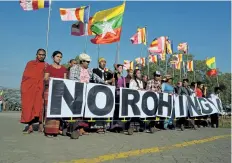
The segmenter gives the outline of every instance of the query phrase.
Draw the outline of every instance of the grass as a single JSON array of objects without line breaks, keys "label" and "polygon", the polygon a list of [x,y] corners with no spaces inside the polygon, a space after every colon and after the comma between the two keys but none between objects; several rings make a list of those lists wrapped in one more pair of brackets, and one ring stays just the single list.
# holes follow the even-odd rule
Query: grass
[{"label": "grass", "polygon": [[220,117],[219,122],[219,127],[222,128],[231,128],[231,116],[222,116],[224,117]]}]

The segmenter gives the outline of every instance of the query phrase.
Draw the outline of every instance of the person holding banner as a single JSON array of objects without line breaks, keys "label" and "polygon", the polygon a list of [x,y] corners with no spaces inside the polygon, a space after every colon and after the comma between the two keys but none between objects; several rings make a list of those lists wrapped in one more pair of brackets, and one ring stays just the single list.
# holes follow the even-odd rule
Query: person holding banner
[{"label": "person holding banner", "polygon": [[[179,87],[178,92],[179,95],[183,95],[190,96],[192,95],[192,93],[188,84],[189,82],[190,81],[186,78],[187,79],[183,79],[183,86]],[[179,120],[181,129],[183,132],[184,128],[184,124],[186,120],[186,118],[181,118]],[[191,119],[190,122],[194,129],[196,130],[196,128],[195,124],[194,119]],[[189,114],[188,117],[189,118],[190,118]]]},{"label": "person holding banner", "polygon": [[161,92],[161,75],[159,71],[155,71],[154,74],[154,78],[148,81],[147,84],[146,90],[150,90],[156,92]]},{"label": "person holding banner", "polygon": [[[161,86],[162,88],[162,92],[167,93],[171,95],[173,95],[175,92],[174,88],[172,84],[172,79],[171,75],[165,75],[163,79],[163,82]],[[169,127],[171,129],[175,128],[173,124],[173,120],[175,115],[175,113],[173,109],[172,115],[170,119],[168,119],[160,118],[164,120],[164,129],[167,129]]]},{"label": "person holding banner", "polygon": [[36,60],[29,61],[26,66],[24,71],[23,74],[21,85],[21,102],[22,108],[21,119],[20,123],[28,124],[28,129],[26,129],[22,132],[29,134],[33,132],[33,124],[39,121],[40,125],[39,128],[39,132],[42,132],[43,128],[42,124],[43,108],[43,101],[44,81],[44,72],[47,64],[44,61],[46,57],[46,51],[43,49],[38,49],[36,55]]},{"label": "person holding banner", "polygon": [[[108,85],[107,81],[104,80],[95,73],[90,69],[89,68],[89,64],[91,60],[90,56],[84,53],[83,53],[79,55],[80,64],[76,65],[73,66],[70,70],[69,79],[77,81],[77,82],[86,83],[92,82],[95,83],[107,84]],[[89,127],[89,123],[81,122],[78,123],[79,131],[80,135],[88,135],[88,134],[84,129],[85,127]]]},{"label": "person holding banner", "polygon": [[172,85],[172,77],[170,75],[166,75],[164,79],[163,78],[164,81],[161,87],[162,87],[162,92],[167,93],[173,95],[175,93],[174,88]]},{"label": "person holding banner", "polygon": [[145,90],[147,86],[148,76],[147,75],[143,75],[142,77],[143,81],[143,87]]},{"label": "person holding banner", "polygon": [[123,87],[121,88],[126,88],[126,82],[125,77],[122,76],[123,69],[123,65],[121,64],[114,64],[115,72],[113,76],[113,81],[112,85],[114,85],[116,87],[115,92],[116,90],[115,99],[115,109],[113,119],[116,120],[115,122],[114,120],[112,125],[111,123],[111,130],[114,130],[115,127],[119,127],[119,128],[123,126],[120,121],[117,121],[119,118],[119,108],[120,96],[119,98],[120,94],[120,88]]},{"label": "person holding banner", "polygon": [[[65,67],[60,65],[60,63],[62,59],[63,54],[59,51],[55,51],[52,56],[53,60],[53,64],[49,65],[46,69],[45,74],[45,78],[44,76],[46,83],[47,81],[44,94],[45,98],[45,107],[47,107],[48,97],[48,86],[49,78],[55,78],[66,79],[67,77],[67,71]],[[62,134],[62,132],[60,129],[60,121],[59,119],[55,119],[47,118],[45,121],[45,131],[44,129],[45,136],[50,137],[54,137],[58,135],[58,134]],[[46,108],[45,111],[46,113]]]},{"label": "person holding banner", "polygon": [[[112,84],[112,79],[113,75],[109,72],[109,69],[107,72],[106,67],[106,62],[105,58],[99,58],[98,63],[99,63],[99,67],[98,68],[94,68],[93,71],[93,73],[97,75],[107,83],[110,84]],[[97,129],[97,133],[103,133],[104,131],[104,127],[103,129],[104,123],[105,122],[99,121],[94,124],[96,124],[96,128],[97,127],[101,126],[102,127]],[[100,119],[98,120],[102,120],[104,119]]]},{"label": "person holding banner", "polygon": [[130,82],[133,76],[133,70],[132,69],[128,69],[127,72],[128,73],[126,77],[125,76],[126,82],[126,87],[129,88]]},{"label": "person holding banner", "polygon": [[98,76],[107,83],[110,84],[112,84],[112,78],[113,76],[110,72],[105,70],[106,64],[106,60],[103,58],[99,58],[98,63],[99,61],[99,67],[94,69],[93,68],[93,73],[97,75]]},{"label": "person holding banner", "polygon": [[131,89],[140,90],[144,90],[143,87],[143,82],[141,78],[141,71],[139,69],[135,69],[133,74],[133,78],[130,80],[129,87]]}]

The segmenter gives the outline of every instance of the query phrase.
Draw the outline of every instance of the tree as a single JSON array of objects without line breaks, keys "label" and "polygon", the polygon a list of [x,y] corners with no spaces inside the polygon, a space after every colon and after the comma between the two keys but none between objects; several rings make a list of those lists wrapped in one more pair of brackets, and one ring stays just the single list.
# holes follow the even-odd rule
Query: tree
[{"label": "tree", "polygon": [[[78,65],[80,63],[79,58],[79,56],[76,56],[75,61],[76,59],[77,63]],[[69,60],[68,63],[63,64],[64,67],[67,68],[69,67]]]},{"label": "tree", "polygon": [[[218,70],[218,75],[217,77],[209,77],[205,74],[208,70],[208,69],[205,63],[205,60],[194,60],[194,72],[187,72],[187,77],[189,79],[190,83],[194,81],[196,82],[199,81],[203,82],[207,88],[207,92],[209,93],[213,92],[214,88],[215,87],[219,85],[223,85],[226,87],[220,95],[220,97],[224,105],[231,104],[231,84],[230,86],[231,80],[231,73],[223,73]],[[149,63],[149,73],[148,75],[151,79],[153,77],[153,73],[156,71],[160,71],[162,75],[165,75],[166,67],[166,62],[164,61],[158,61],[158,63]],[[182,69],[181,73],[180,70],[176,70],[170,67],[169,63],[167,66],[167,74],[172,75],[173,77],[173,84],[175,85],[178,81],[182,81],[183,78],[187,78],[185,77]],[[142,68],[142,74],[146,74],[146,76],[148,72],[147,65],[146,66]],[[187,57],[188,56],[188,60],[191,60],[195,57],[191,54],[187,55],[183,54]],[[168,58],[168,63],[174,58],[171,54]],[[186,60],[186,58],[183,58],[183,60]],[[217,78],[218,76],[218,84],[217,82]]]}]

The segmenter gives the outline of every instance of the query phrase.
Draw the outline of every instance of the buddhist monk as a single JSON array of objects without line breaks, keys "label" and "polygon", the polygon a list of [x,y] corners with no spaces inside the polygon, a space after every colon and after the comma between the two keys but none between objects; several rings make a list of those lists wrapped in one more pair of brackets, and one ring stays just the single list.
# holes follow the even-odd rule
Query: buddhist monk
[{"label": "buddhist monk", "polygon": [[46,51],[43,49],[38,49],[36,55],[36,59],[28,62],[25,68],[22,79],[21,86],[21,102],[22,106],[21,123],[28,124],[28,129],[24,129],[24,133],[29,133],[29,134],[33,132],[33,123],[34,123],[40,122],[39,131],[43,132],[42,120],[43,114],[43,105],[44,99],[43,101],[44,81],[44,73],[47,65],[44,61],[46,57]]}]

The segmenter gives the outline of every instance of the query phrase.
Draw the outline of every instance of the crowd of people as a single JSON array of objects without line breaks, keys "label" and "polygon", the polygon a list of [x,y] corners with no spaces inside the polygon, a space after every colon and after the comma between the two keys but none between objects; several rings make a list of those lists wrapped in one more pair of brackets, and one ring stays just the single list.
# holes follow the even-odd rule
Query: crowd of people
[{"label": "crowd of people", "polygon": [[[52,53],[53,63],[49,64],[45,62],[46,52],[44,49],[38,49],[36,55],[36,60],[30,61],[27,64],[23,74],[21,85],[22,112],[21,117],[21,122],[29,126],[23,131],[29,134],[33,132],[32,124],[39,122],[39,132],[44,132],[46,136],[51,137],[57,136],[58,134],[62,134],[61,121],[58,119],[50,118],[46,118],[43,110],[46,110],[48,99],[49,81],[50,77],[56,78],[73,80],[84,83],[97,83],[116,86],[116,103],[119,103],[119,93],[121,87],[139,90],[145,90],[157,92],[164,92],[169,94],[188,95],[188,96],[193,95],[199,97],[206,97],[207,89],[202,82],[191,82],[187,79],[183,79],[183,80],[174,85],[172,80],[172,76],[168,75],[163,75],[158,71],[153,72],[153,78],[149,79],[148,75],[142,75],[141,69],[127,70],[127,75],[123,77],[123,64],[114,64],[114,73],[106,68],[106,60],[103,58],[99,58],[99,67],[91,69],[88,67],[91,61],[91,57],[85,53],[79,54],[79,64],[75,59],[71,59],[69,63],[68,69],[61,65],[63,54],[59,50]],[[79,131],[80,135],[85,135],[89,133],[84,130],[89,127],[88,122],[81,122],[79,125]],[[184,130],[184,125],[187,118],[180,118],[179,121],[181,130]],[[210,95],[214,96],[218,96],[220,89],[219,87],[215,87],[215,91]],[[196,125],[200,126],[202,124],[195,124],[194,119],[191,118],[191,123],[194,129],[196,129]],[[218,115],[211,115],[215,120],[216,127],[218,127]],[[101,128],[96,131],[101,132]],[[46,125],[42,125],[44,121]]]}]

